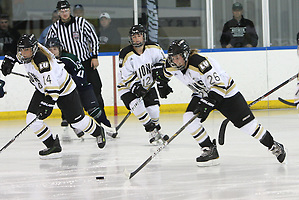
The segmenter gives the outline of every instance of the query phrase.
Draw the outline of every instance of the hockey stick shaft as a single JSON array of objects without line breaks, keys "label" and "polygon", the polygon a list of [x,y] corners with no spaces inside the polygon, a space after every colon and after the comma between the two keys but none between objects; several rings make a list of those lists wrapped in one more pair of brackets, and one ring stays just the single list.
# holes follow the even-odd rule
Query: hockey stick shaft
[{"label": "hockey stick shaft", "polygon": [[172,135],[172,137],[168,139],[168,141],[158,148],[155,153],[154,153],[145,160],[136,170],[131,173],[130,172],[129,179],[131,179],[133,177],[142,169],[159,153],[160,152],[169,144],[191,123],[196,119],[199,114],[197,114],[194,116],[181,127],[176,133]]},{"label": "hockey stick shaft", "polygon": [[5,149],[16,140],[16,138],[20,136],[28,127],[38,119],[38,116],[34,119],[21,130],[18,134],[14,136],[15,137],[11,139],[6,145],[1,148],[0,153]]},{"label": "hockey stick shaft", "polygon": [[298,104],[299,103],[296,103],[290,102],[286,100],[279,97],[278,96],[278,100],[283,103],[287,105],[296,107]]},{"label": "hockey stick shaft", "polygon": [[[155,81],[153,81],[150,85],[145,95],[139,98],[138,99],[138,100],[133,106],[131,109],[122,120],[119,124],[120,125],[117,125],[115,129],[116,129],[117,132],[125,122],[130,116],[131,114],[142,100],[144,97],[149,91],[155,83]],[[116,135],[115,136],[116,138]]]},{"label": "hockey stick shaft", "polygon": [[30,76],[26,75],[19,73],[15,72],[11,72],[12,74],[21,76],[26,78],[30,78],[28,77]]},{"label": "hockey stick shaft", "polygon": [[[271,90],[255,100],[248,105],[250,107],[263,99],[279,89],[290,82],[298,77],[298,72],[297,74],[288,79]],[[224,144],[225,132],[225,130],[229,121],[229,119],[225,119],[222,123],[220,127],[218,139],[219,144],[222,145]]]},{"label": "hockey stick shaft", "polygon": [[[27,75],[15,72],[12,72],[10,73],[16,75],[21,76],[27,78],[29,78],[29,76]],[[1,69],[0,69],[1,71],[3,70]]]}]

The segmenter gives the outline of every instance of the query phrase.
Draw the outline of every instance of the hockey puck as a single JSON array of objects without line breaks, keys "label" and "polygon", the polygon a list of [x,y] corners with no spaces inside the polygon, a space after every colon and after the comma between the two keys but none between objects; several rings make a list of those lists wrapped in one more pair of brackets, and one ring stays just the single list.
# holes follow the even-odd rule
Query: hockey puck
[{"label": "hockey puck", "polygon": [[97,176],[96,178],[97,180],[104,179],[104,176]]}]

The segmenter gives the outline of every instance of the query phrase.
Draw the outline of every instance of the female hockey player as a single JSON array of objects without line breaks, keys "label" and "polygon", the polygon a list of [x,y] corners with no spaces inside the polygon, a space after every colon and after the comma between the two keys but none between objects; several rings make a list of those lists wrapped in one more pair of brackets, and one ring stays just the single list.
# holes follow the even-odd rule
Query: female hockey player
[{"label": "female hockey player", "polygon": [[[104,110],[100,108],[98,101],[96,97],[92,86],[87,80],[86,74],[83,66],[79,60],[76,56],[64,50],[63,47],[58,38],[49,38],[47,41],[45,46],[54,54],[56,58],[63,62],[65,65],[64,67],[68,73],[69,73],[76,84],[79,95],[83,106],[90,116],[94,118],[99,124],[104,124],[106,132],[111,137],[115,138],[117,134],[115,128],[111,128],[111,123],[107,118]],[[74,129],[74,130],[78,137],[81,137],[83,134],[82,130]]]},{"label": "female hockey player", "polygon": [[264,129],[262,125],[258,123],[248,106],[244,98],[236,86],[233,80],[220,66],[216,61],[210,58],[201,56],[196,49],[191,51],[185,40],[174,40],[169,47],[166,67],[161,70],[161,68],[154,69],[154,77],[164,77],[165,80],[173,75],[180,80],[194,92],[190,102],[183,117],[185,123],[195,115],[199,113],[198,118],[187,127],[194,139],[197,141],[203,152],[202,155],[196,158],[197,164],[202,166],[218,164],[216,159],[219,158],[215,140],[212,143],[209,136],[201,123],[205,121],[209,114],[213,109],[217,109],[239,129],[257,139],[273,153],[281,163],[285,160],[286,154],[283,145],[275,141],[268,130]]},{"label": "female hockey player", "polygon": [[[165,60],[165,56],[163,50],[157,44],[146,42],[146,35],[144,27],[141,25],[135,25],[130,28],[129,35],[130,45],[124,48],[120,51],[119,58],[118,92],[120,97],[127,109],[131,110],[143,125],[145,129],[149,134],[149,142],[154,144],[162,140],[162,143],[170,138],[166,135],[163,135],[161,131],[161,127],[159,123],[159,101],[157,93],[154,87],[148,88],[155,80],[152,79],[151,68],[154,65],[160,66],[164,64]],[[143,98],[138,104],[138,98]],[[161,97],[164,98],[163,94],[159,93]],[[171,92],[171,88],[169,88],[169,92]],[[133,110],[134,105],[138,105],[134,108]]]},{"label": "female hockey player", "polygon": [[[75,90],[76,86],[74,82],[61,63],[58,63],[53,54],[46,48],[38,43],[33,34],[30,35],[24,34],[19,40],[17,44],[17,54],[16,56],[19,63],[24,64],[26,70],[30,78],[30,82],[35,86],[35,91],[27,110],[26,120],[27,124],[31,122],[38,117],[30,126],[39,139],[44,143],[47,148],[38,152],[42,159],[60,157],[62,149],[59,140],[58,135],[54,138],[50,129],[43,121],[50,115],[56,102],[58,106],[63,111],[68,122],[74,127],[84,131],[84,133],[90,134],[95,137],[99,148],[104,148],[106,142],[104,130],[101,126],[96,124],[91,117],[85,115],[77,91]],[[16,61],[13,57],[6,56],[2,65],[2,71],[5,76],[10,73]]]}]

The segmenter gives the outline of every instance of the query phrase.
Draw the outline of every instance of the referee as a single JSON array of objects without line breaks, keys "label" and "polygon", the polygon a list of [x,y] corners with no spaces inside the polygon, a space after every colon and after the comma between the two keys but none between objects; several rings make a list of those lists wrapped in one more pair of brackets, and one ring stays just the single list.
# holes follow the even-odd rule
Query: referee
[{"label": "referee", "polygon": [[[98,59],[99,44],[97,36],[91,24],[85,19],[81,17],[75,17],[71,15],[70,6],[69,2],[65,0],[61,0],[57,2],[57,8],[60,19],[53,24],[49,30],[46,39],[58,37],[65,50],[77,56],[83,65],[86,73],[88,82],[92,84],[95,94],[102,109],[104,112],[104,102],[101,93],[102,83],[97,68],[99,64]],[[103,124],[109,127],[112,127],[108,119],[109,124]]]}]

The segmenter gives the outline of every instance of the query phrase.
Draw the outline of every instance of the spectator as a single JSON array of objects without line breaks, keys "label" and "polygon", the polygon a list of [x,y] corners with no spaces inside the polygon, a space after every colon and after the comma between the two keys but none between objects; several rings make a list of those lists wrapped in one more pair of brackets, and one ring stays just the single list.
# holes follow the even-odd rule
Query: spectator
[{"label": "spectator", "polygon": [[52,24],[46,27],[41,34],[39,38],[39,43],[44,44],[45,44],[45,39],[48,32],[53,23],[55,23],[58,19],[59,21],[59,17],[58,12],[57,10],[54,10],[52,14],[52,19],[51,17],[52,21]]},{"label": "spectator", "polygon": [[74,17],[84,17],[84,9],[82,4],[76,4],[73,9],[73,13]]},{"label": "spectator", "polygon": [[232,19],[225,23],[223,29],[220,41],[223,48],[246,47],[256,47],[258,42],[258,36],[255,29],[254,25],[252,21],[243,17],[243,7],[241,3],[237,2],[235,3],[234,3],[232,7],[233,19]]},{"label": "spectator", "polygon": [[115,52],[120,50],[121,39],[120,34],[115,26],[112,25],[111,22],[112,21],[110,15],[106,12],[102,13],[101,13],[99,18],[100,24],[97,34],[99,38],[101,52]]},{"label": "spectator", "polygon": [[16,55],[17,50],[17,42],[20,37],[20,33],[15,29],[10,27],[9,24],[9,16],[6,14],[1,14],[0,17],[0,55],[3,56],[6,54],[12,55]]}]

